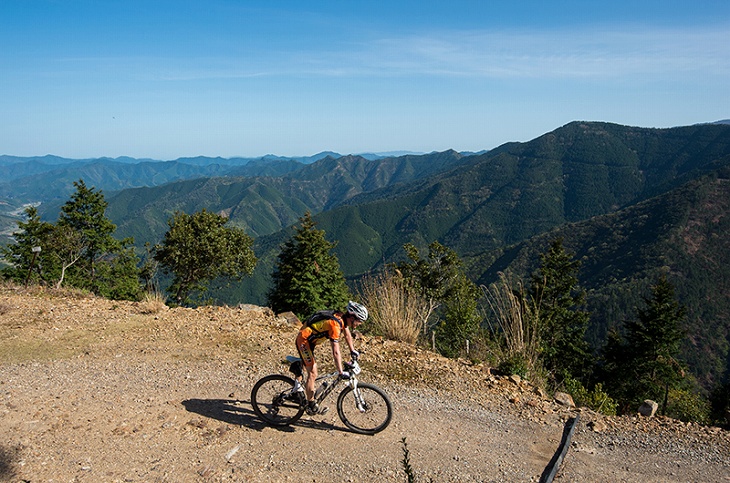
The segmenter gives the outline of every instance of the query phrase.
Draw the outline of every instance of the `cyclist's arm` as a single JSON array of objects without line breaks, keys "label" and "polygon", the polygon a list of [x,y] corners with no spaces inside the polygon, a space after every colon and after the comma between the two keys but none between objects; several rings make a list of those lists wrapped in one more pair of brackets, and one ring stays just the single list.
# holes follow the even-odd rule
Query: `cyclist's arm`
[{"label": "cyclist's arm", "polygon": [[354,346],[354,344],[353,339],[349,328],[345,327],[344,329],[345,339],[350,350],[350,353],[356,352]]},{"label": "cyclist's arm", "polygon": [[334,362],[339,373],[342,374],[343,372],[343,368],[340,350],[339,344],[339,340],[335,339],[331,339],[331,342]]}]

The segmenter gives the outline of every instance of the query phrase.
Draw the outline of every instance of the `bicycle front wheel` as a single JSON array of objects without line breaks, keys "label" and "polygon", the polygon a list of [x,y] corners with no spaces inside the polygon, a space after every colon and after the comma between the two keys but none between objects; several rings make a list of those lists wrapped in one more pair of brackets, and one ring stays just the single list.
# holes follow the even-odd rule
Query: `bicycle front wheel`
[{"label": "bicycle front wheel", "polygon": [[392,405],[388,397],[383,390],[374,385],[366,383],[359,383],[356,390],[351,387],[345,388],[338,397],[337,408],[339,416],[346,427],[356,433],[370,435],[375,434],[385,429],[390,423],[392,416]]},{"label": "bicycle front wheel", "polygon": [[293,378],[278,374],[262,377],[253,387],[251,393],[251,402],[255,413],[268,424],[274,426],[285,426],[293,423],[300,419],[305,409],[298,399],[299,394],[291,393],[294,383]]}]

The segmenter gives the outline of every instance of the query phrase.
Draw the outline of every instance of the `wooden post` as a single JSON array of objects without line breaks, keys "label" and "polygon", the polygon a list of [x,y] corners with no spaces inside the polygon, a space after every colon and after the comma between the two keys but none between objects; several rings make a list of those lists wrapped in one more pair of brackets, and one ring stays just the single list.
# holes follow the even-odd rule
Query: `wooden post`
[{"label": "wooden post", "polygon": [[432,351],[436,352],[435,342],[435,338],[436,330],[432,331]]},{"label": "wooden post", "polygon": [[39,246],[35,246],[37,247],[32,247],[32,254],[33,254],[29,269],[28,274],[25,281],[25,288],[27,288],[32,271],[35,265],[36,259],[38,255],[41,251],[41,247]]}]

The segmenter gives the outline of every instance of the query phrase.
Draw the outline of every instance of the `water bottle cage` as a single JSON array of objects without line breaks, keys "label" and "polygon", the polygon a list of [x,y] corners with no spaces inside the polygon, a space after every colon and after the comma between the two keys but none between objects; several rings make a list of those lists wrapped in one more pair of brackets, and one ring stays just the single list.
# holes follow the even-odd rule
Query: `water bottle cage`
[{"label": "water bottle cage", "polygon": [[323,382],[316,390],[314,396],[314,400],[318,403],[325,399],[335,388],[338,384],[336,379],[334,382],[330,383],[327,381]]}]

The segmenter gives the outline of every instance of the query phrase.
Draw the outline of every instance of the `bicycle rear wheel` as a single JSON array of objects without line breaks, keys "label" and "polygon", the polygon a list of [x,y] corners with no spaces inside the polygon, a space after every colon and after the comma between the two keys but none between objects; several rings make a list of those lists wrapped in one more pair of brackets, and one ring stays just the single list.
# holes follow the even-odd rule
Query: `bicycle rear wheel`
[{"label": "bicycle rear wheel", "polygon": [[300,419],[305,410],[304,406],[300,404],[297,393],[292,394],[291,390],[294,385],[294,379],[278,374],[262,377],[253,387],[251,393],[251,402],[255,413],[268,424],[274,426],[285,426],[293,423]]},{"label": "bicycle rear wheel", "polygon": [[390,423],[392,416],[392,405],[387,395],[377,386],[366,383],[359,383],[355,392],[349,385],[340,394],[337,401],[338,414],[345,426],[356,433],[370,435],[375,434],[385,429]]}]

